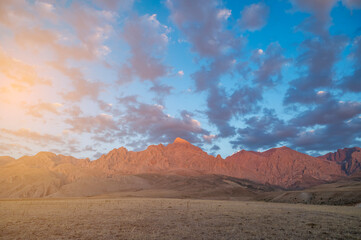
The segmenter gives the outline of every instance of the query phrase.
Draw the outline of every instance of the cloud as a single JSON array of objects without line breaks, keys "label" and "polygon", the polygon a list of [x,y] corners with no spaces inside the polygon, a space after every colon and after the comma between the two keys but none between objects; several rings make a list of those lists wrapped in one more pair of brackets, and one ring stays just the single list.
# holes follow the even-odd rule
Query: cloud
[{"label": "cloud", "polygon": [[116,110],[113,105],[112,103],[108,103],[101,100],[98,100],[98,105],[101,111],[106,112],[111,112],[116,111]]},{"label": "cloud", "polygon": [[[45,29],[40,26],[36,26],[32,27],[23,26],[14,33],[14,38],[16,43],[21,47],[34,53],[38,53],[40,51],[49,51],[53,53],[55,59],[51,60],[60,64],[65,65],[67,60],[94,60],[96,56],[93,52],[88,49],[85,44],[74,43],[69,40],[64,42],[61,38],[66,38],[61,34],[64,34],[53,29]],[[67,38],[73,38],[68,36]]]},{"label": "cloud", "polygon": [[300,11],[309,12],[313,14],[318,18],[326,20],[329,20],[329,14],[331,10],[336,4],[339,0],[326,0],[328,1],[320,0],[290,0],[291,3]]},{"label": "cloud", "polygon": [[71,116],[76,117],[80,116],[82,113],[83,115],[83,113],[82,109],[78,106],[74,105],[76,106],[66,107],[68,108],[64,109],[64,113],[65,113]]},{"label": "cloud", "polygon": [[27,11],[28,9],[27,2],[25,1],[0,1],[0,24],[2,24],[8,27],[13,27],[18,24],[21,23],[32,21],[34,20],[34,16]]},{"label": "cloud", "polygon": [[43,146],[45,146],[50,142],[59,144],[63,143],[64,144],[62,137],[48,134],[43,134],[23,128],[16,130],[11,130],[2,128],[0,131],[4,134],[25,139],[29,141],[30,142],[37,143]]},{"label": "cloud", "polygon": [[[112,34],[113,30],[112,25],[115,20],[109,17],[109,12],[90,8],[84,4],[80,4],[77,2],[71,3],[69,7],[58,3],[51,4],[37,1],[33,4],[27,1],[19,1],[21,5],[22,10],[15,11],[15,13],[19,12],[14,23],[16,27],[10,26],[14,34],[14,38],[19,45],[25,46],[32,50],[37,49],[46,50],[45,46],[49,47],[54,54],[56,59],[63,62],[68,59],[81,60],[95,60],[104,55],[107,51],[111,51],[108,47],[102,43]],[[47,25],[50,17],[43,12],[51,13],[54,20],[52,29]],[[8,8],[20,8],[16,2],[12,1]],[[24,21],[19,20],[24,19]]]},{"label": "cloud", "polygon": [[338,102],[334,100],[329,100],[327,103],[319,105],[312,109],[304,111],[291,120],[295,125],[300,126],[306,126],[323,125],[334,124],[342,122],[353,118],[361,114],[361,102]]},{"label": "cloud", "polygon": [[231,71],[235,67],[234,62],[234,57],[232,56],[226,56],[220,55],[211,62],[209,66],[202,66],[201,69],[192,74],[191,76],[194,80],[198,91],[202,91],[217,87],[221,77],[225,74]]},{"label": "cloud", "polygon": [[222,9],[218,11],[217,18],[223,19],[226,20],[231,16],[231,10],[227,9]]},{"label": "cloud", "polygon": [[342,3],[348,8],[352,10],[355,9],[361,9],[361,1],[359,0],[342,0]]},{"label": "cloud", "polygon": [[76,35],[81,42],[84,47],[96,58],[105,54],[109,51],[108,47],[102,43],[113,33],[113,28],[110,23],[114,20],[112,13],[102,10],[98,10],[87,6],[78,2],[73,2],[70,7],[63,12],[63,21],[67,22],[74,31]]},{"label": "cloud", "polygon": [[341,147],[350,146],[356,143],[361,143],[357,139],[359,134],[361,107],[361,103],[355,102],[338,102],[332,99],[312,109],[305,110],[287,121],[280,119],[276,114],[274,110],[268,109],[263,109],[263,116],[254,116],[246,119],[245,123],[246,127],[237,130],[237,138],[231,142],[233,148],[237,149],[246,147],[254,150],[275,147],[281,145],[286,145],[299,151],[330,151]]},{"label": "cloud", "polygon": [[[82,3],[77,2],[73,2],[68,5],[58,2],[22,1],[12,1],[11,3],[0,6],[14,14],[7,13],[7,18],[17,17],[13,24],[17,26],[8,26],[14,37],[15,43],[29,54],[47,56],[47,60],[43,60],[43,64],[54,68],[59,71],[73,83],[74,91],[63,94],[66,100],[72,100],[77,101],[87,96],[95,100],[97,99],[99,93],[103,88],[102,84],[86,80],[79,68],[74,66],[72,62],[72,67],[68,67],[69,61],[101,61],[103,57],[112,50],[103,43],[113,34],[112,24],[115,24],[115,16],[112,12],[103,10],[98,10]],[[50,28],[49,20],[52,20]],[[36,72],[33,74],[28,76],[34,76]]]},{"label": "cloud", "polygon": [[329,93],[325,92],[324,94],[319,94],[318,95],[319,91],[312,90],[310,89],[305,90],[301,90],[296,87],[290,87],[287,91],[284,100],[284,104],[287,105],[295,104],[295,103],[303,105],[304,104],[319,104],[324,103],[331,97]]},{"label": "cloud", "polygon": [[[88,135],[86,136],[96,142],[118,144],[123,139],[124,141],[127,136],[125,132],[122,127],[123,127],[118,119],[110,114],[102,113],[94,116],[87,116],[76,114],[67,118],[64,122],[70,126],[70,128],[68,128],[64,131],[66,135],[71,136],[75,133],[81,136]],[[120,113],[116,111],[118,114]]]},{"label": "cloud", "polygon": [[156,96],[155,96],[154,100],[159,103],[163,103],[165,97],[171,94],[171,92],[173,89],[173,87],[163,84],[158,83],[154,83],[152,87],[149,89],[154,92],[155,92]]},{"label": "cloud", "polygon": [[[345,36],[339,35],[330,35],[328,28],[329,28],[331,21],[330,13],[333,7],[337,4],[338,0],[326,1],[319,0],[315,1],[308,0],[304,1],[293,0],[292,2],[297,10],[313,14],[304,21],[298,28],[306,32],[305,39],[300,45],[300,53],[294,66],[299,69],[298,73],[298,77],[290,82],[290,86],[286,93],[284,100],[285,105],[294,108],[296,116],[290,119],[287,127],[295,127],[297,130],[297,135],[288,140],[293,148],[303,151],[328,151],[347,146],[352,143],[357,143],[357,133],[351,131],[359,132],[356,127],[359,125],[359,115],[361,112],[361,103],[353,101],[345,101],[337,100],[342,96],[336,94],[334,90],[338,88],[346,92],[350,86],[354,85],[353,79],[353,75],[357,73],[357,69],[350,75],[337,80],[339,74],[336,68],[336,64],[342,59],[341,55],[347,45],[348,40]],[[357,53],[356,43],[353,49]]]},{"label": "cloud", "polygon": [[121,117],[121,124],[125,129],[127,136],[132,136],[136,139],[140,137],[139,142],[148,143],[157,143],[161,142],[165,143],[172,142],[175,138],[179,137],[183,138],[192,143],[201,143],[202,141],[201,137],[204,135],[209,135],[209,132],[202,128],[200,122],[195,119],[193,114],[186,111],[182,111],[179,117],[174,117],[166,114],[163,106],[159,105],[155,105],[138,102],[134,97],[126,97],[120,98],[120,102],[126,105],[126,110]]},{"label": "cloud", "polygon": [[331,18],[330,13],[333,7],[337,4],[338,0],[291,0],[291,2],[297,11],[298,10],[304,12],[312,13],[312,16],[307,19],[301,24],[301,28],[305,29],[310,32],[320,35],[328,34],[327,29],[329,26]]},{"label": "cloud", "polygon": [[236,139],[230,142],[234,149],[246,148],[255,150],[261,148],[269,148],[274,147],[281,143],[285,143],[294,137],[295,137],[298,131],[296,127],[290,126],[282,119],[278,118],[274,110],[268,109],[263,109],[263,116],[256,116],[247,118],[245,122],[246,126],[245,128],[241,128],[237,130],[238,135]]},{"label": "cloud", "polygon": [[70,101],[80,101],[83,97],[88,97],[95,101],[97,100],[100,93],[105,88],[105,84],[101,82],[93,82],[86,79],[80,69],[76,68],[68,67],[58,62],[52,62],[54,63],[49,63],[54,69],[58,70],[70,79],[73,85],[74,89],[71,91],[65,93],[61,93],[64,99]]},{"label": "cloud", "polygon": [[217,89],[215,88],[211,90],[207,100],[207,104],[208,110],[207,108],[206,114],[210,123],[216,126],[219,132],[218,137],[227,137],[235,135],[235,127],[231,126],[230,121],[235,113],[230,107],[229,102],[230,101],[227,96],[225,91],[222,89]]},{"label": "cloud", "polygon": [[259,54],[259,49],[257,52],[259,65],[258,69],[253,72],[255,76],[254,81],[256,83],[261,87],[265,87],[266,86],[270,87],[274,85],[282,79],[282,69],[284,65],[290,62],[290,59],[285,58],[283,54],[283,50],[277,41],[276,43],[272,43],[267,47],[266,51]]},{"label": "cloud", "polygon": [[[231,14],[230,10],[221,7],[221,2],[214,0],[210,1],[206,0],[196,1],[190,1],[168,0],[167,5],[171,12],[171,19],[184,35],[187,41],[191,43],[191,50],[196,53],[202,58],[207,60],[205,65],[191,75],[192,79],[194,80],[197,91],[207,91],[208,95],[207,100],[207,110],[205,111],[210,123],[216,126],[219,132],[216,136],[223,137],[232,136],[235,132],[235,128],[229,124],[231,119],[238,114],[250,110],[250,105],[248,103],[241,107],[233,101],[237,98],[243,103],[247,96],[241,97],[240,92],[246,93],[249,89],[235,91],[233,95],[221,88],[219,84],[222,77],[227,74],[232,74],[233,71],[238,70],[236,60],[239,57],[245,42],[242,37],[237,37],[234,32],[227,29],[227,21]],[[251,94],[248,98],[254,98]],[[233,102],[235,107],[232,106]]]},{"label": "cloud", "polygon": [[[21,142],[35,142],[29,148],[35,150],[38,146],[62,145],[57,149],[65,152],[98,151],[100,149],[88,149],[66,140],[72,137],[94,141],[106,148],[123,143],[137,148],[154,143],[173,141],[175,137],[181,137],[199,145],[208,143],[214,152],[221,149],[213,142],[220,140],[223,144],[231,139],[235,148],[242,146],[253,149],[288,144],[301,150],[330,148],[342,144],[359,143],[359,130],[360,105],[356,95],[361,92],[359,81],[361,74],[361,43],[358,31],[352,35],[353,24],[347,31],[340,30],[339,14],[331,14],[337,4],[346,6],[334,10],[350,9],[352,17],[344,21],[352,21],[359,15],[360,1],[348,0],[291,0],[292,10],[307,13],[294,15],[289,23],[302,22],[293,29],[297,31],[294,39],[298,48],[285,49],[276,42],[266,45],[264,41],[251,43],[247,48],[245,33],[252,42],[267,24],[270,10],[265,1],[246,6],[238,19],[227,3],[221,0],[165,0],[168,11],[159,10],[159,17],[151,12],[147,15],[148,6],[140,12],[138,7],[133,9],[134,0],[51,1],[33,0],[0,1],[0,19],[1,35],[0,62],[2,101],[0,108],[4,106],[8,114],[0,118],[5,127],[15,125],[20,117],[24,117],[24,126],[38,126],[48,117],[52,117],[42,133],[27,129],[2,131],[8,149],[14,149],[17,143],[21,152],[29,149],[20,148]],[[181,98],[185,94],[200,104],[194,113],[171,108],[175,101],[167,102],[167,97],[176,93]],[[193,67],[185,69],[165,61],[179,48],[193,53],[185,53],[186,61],[194,60]],[[188,78],[181,79],[186,69],[193,82],[187,91],[178,92],[173,89],[180,84],[168,82],[167,78],[177,78],[188,84]],[[285,92],[283,113],[279,106],[279,95],[274,101],[269,97]],[[65,131],[60,137],[45,132],[48,127]],[[269,109],[262,109],[270,102],[277,107],[277,112]],[[143,96],[131,96],[142,88]],[[286,10],[288,3],[282,3],[280,11]],[[283,74],[287,76],[288,85],[278,85],[285,82]],[[121,87],[116,85],[132,81],[132,83]],[[216,131],[209,131],[203,121]],[[336,26],[329,31],[334,20]],[[65,103],[63,107],[53,101]],[[121,96],[118,103],[115,96]],[[185,108],[190,104],[184,101]],[[344,32],[345,36],[336,34]]]},{"label": "cloud", "polygon": [[217,151],[221,149],[218,145],[213,145],[210,150],[215,151]]},{"label": "cloud", "polygon": [[63,107],[63,104],[59,103],[52,103],[44,102],[40,102],[40,103],[33,105],[26,105],[25,107],[27,110],[27,114],[31,115],[35,117],[42,118],[44,112],[48,112],[58,115],[61,113],[57,110],[62,107]]},{"label": "cloud", "polygon": [[202,136],[204,140],[205,141],[209,143],[212,143],[213,139],[214,139],[218,136],[211,134],[209,135],[204,135]]},{"label": "cloud", "polygon": [[51,81],[43,79],[39,77],[34,66],[28,64],[20,60],[14,58],[5,53],[0,46],[0,71],[8,80],[11,84],[12,87],[22,90],[30,86],[34,86],[40,84],[51,85]]},{"label": "cloud", "polygon": [[228,49],[237,48],[240,43],[238,39],[234,38],[233,33],[227,30],[224,25],[231,13],[229,9],[220,9],[218,1],[214,0],[201,0],[197,1],[187,0],[168,0],[166,3],[171,12],[171,19],[175,24],[183,33],[188,41],[192,43],[192,50],[197,53],[202,57],[215,57],[230,50]]},{"label": "cloud", "polygon": [[267,6],[263,3],[259,3],[257,4],[252,4],[245,7],[244,8],[241,12],[241,19],[239,20],[239,24],[242,29],[250,31],[254,31],[259,30],[264,27],[267,23],[267,21],[269,13],[269,7]]},{"label": "cloud", "polygon": [[361,118],[357,117],[349,121],[343,122],[339,122],[323,126],[318,127],[311,131],[304,131],[300,132],[297,136],[292,142],[292,147],[298,150],[308,151],[312,150],[317,151],[333,151],[340,148],[349,147],[359,146],[361,143],[360,138],[359,140],[361,125]]},{"label": "cloud", "polygon": [[22,151],[31,152],[32,149],[26,146],[20,145],[21,144],[10,143],[0,142],[0,153],[4,153],[7,154],[12,153],[16,153],[20,150]]},{"label": "cloud", "polygon": [[234,117],[243,116],[254,112],[259,109],[258,103],[262,100],[263,88],[267,86],[272,86],[282,78],[281,72],[284,65],[291,60],[284,57],[281,47],[278,43],[271,43],[267,48],[263,55],[259,55],[255,57],[255,61],[258,66],[258,70],[254,70],[254,75],[253,82],[258,86],[254,88],[246,86],[241,87],[231,92],[227,92],[218,85],[220,77],[236,68],[233,56],[219,56],[211,63],[209,69],[203,68],[192,75],[195,81],[198,90],[209,90],[209,94],[207,100],[207,107],[206,114],[210,122],[217,127],[219,132],[218,137],[227,137],[236,135],[236,128],[229,123]]},{"label": "cloud", "polygon": [[231,121],[233,117],[243,116],[252,113],[260,109],[257,103],[262,99],[262,92],[255,88],[245,86],[236,90],[229,97],[225,90],[220,88],[215,88],[211,89],[210,93],[207,100],[207,108],[206,114],[210,122],[211,123],[216,126],[219,132],[218,137],[226,137],[233,136],[236,132],[235,133],[236,128],[230,125],[230,121]]},{"label": "cloud", "polygon": [[119,130],[118,123],[114,120],[112,115],[106,114],[98,114],[100,115],[92,116],[81,116],[70,118],[64,121],[72,127],[68,129],[68,130],[72,132],[79,133],[92,133],[99,134],[110,131],[115,131]]},{"label": "cloud", "polygon": [[319,96],[315,98],[315,89],[321,88],[325,89],[330,87],[335,84],[334,77],[334,67],[336,63],[341,57],[341,53],[346,45],[346,39],[341,36],[335,36],[331,37],[307,39],[301,43],[301,49],[304,50],[302,54],[298,56],[295,67],[302,70],[299,71],[299,77],[290,82],[290,87],[287,91],[284,101],[285,104],[298,103],[305,103],[314,101],[310,99],[320,99]]},{"label": "cloud", "polygon": [[357,36],[354,40],[352,46],[352,52],[350,56],[353,61],[353,73],[347,76],[343,77],[342,81],[339,83],[338,87],[340,87],[343,91],[348,92],[360,93],[361,91],[361,86],[360,82],[361,76],[361,36]]},{"label": "cloud", "polygon": [[122,1],[116,0],[93,0],[94,3],[99,6],[106,9],[110,10],[115,11],[115,10],[119,12],[120,11],[122,12],[131,10],[132,7],[134,3],[134,0],[120,0]]},{"label": "cloud", "polygon": [[326,90],[334,85],[335,65],[341,58],[341,54],[345,47],[347,40],[345,36],[335,35],[329,35],[328,28],[331,20],[330,13],[333,7],[337,4],[338,0],[322,1],[324,0],[291,0],[295,10],[311,13],[312,15],[301,23],[299,29],[315,35],[311,37],[305,34],[306,38],[300,43],[300,53],[295,63],[296,69],[299,69],[297,78],[290,82],[290,86],[286,93],[284,100],[284,104],[288,105],[298,103],[302,104],[313,103],[322,103],[327,96],[323,96],[317,95],[317,91],[321,90]]},{"label": "cloud", "polygon": [[[65,100],[72,101],[79,101],[85,97],[89,97],[96,101],[101,91],[104,90],[104,85],[98,82],[90,81],[84,77],[83,72],[78,67],[74,67],[74,61],[101,61],[104,56],[111,50],[108,46],[104,45],[105,40],[112,34],[115,16],[109,11],[99,10],[90,7],[85,4],[74,2],[69,5],[62,4],[61,2],[23,1],[12,1],[6,4],[0,4],[0,9],[4,9],[8,11],[5,17],[9,19],[15,18],[13,24],[7,26],[14,37],[15,42],[21,51],[27,54],[39,55],[38,63],[40,58],[46,56],[43,62],[43,69],[49,70],[46,67],[50,66],[57,70],[66,77],[70,80],[75,90],[65,93],[61,93]],[[12,58],[5,59],[0,51],[0,61],[8,62],[0,65],[6,68],[5,73],[18,72],[14,78],[17,82],[12,84],[12,88],[24,89],[26,85],[34,86],[38,84],[50,84],[50,81],[41,79],[37,77],[37,69],[19,62],[15,62],[9,63]],[[59,75],[52,79],[53,82],[59,82]],[[69,60],[73,66],[69,67]],[[51,28],[49,23],[51,19]]]},{"label": "cloud", "polygon": [[126,41],[130,48],[131,57],[126,61],[130,63],[122,66],[120,73],[120,83],[129,82],[134,74],[142,81],[148,80],[153,81],[167,74],[168,67],[163,64],[160,56],[164,56],[168,43],[168,36],[169,28],[158,21],[155,14],[151,15],[145,15],[140,17],[135,15],[128,19],[124,24],[124,29],[121,37]]}]

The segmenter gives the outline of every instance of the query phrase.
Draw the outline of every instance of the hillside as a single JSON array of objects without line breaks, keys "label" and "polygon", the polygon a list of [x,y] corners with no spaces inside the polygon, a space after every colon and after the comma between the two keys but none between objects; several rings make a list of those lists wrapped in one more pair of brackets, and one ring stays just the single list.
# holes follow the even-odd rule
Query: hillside
[{"label": "hillside", "polygon": [[[49,197],[65,197],[107,195],[125,192],[140,192],[146,195],[152,191],[170,196],[212,196],[227,197],[242,198],[242,196],[254,196],[261,192],[272,191],[282,189],[302,189],[346,178],[350,175],[359,173],[360,167],[358,159],[359,150],[349,154],[337,154],[346,158],[328,156],[316,158],[293,150],[287,147],[275,148],[264,152],[240,151],[224,159],[219,156],[215,157],[207,153],[183,139],[177,138],[174,142],[167,145],[152,145],[143,151],[136,152],[130,151],[123,147],[113,150],[96,160],[82,159],[45,152],[41,152],[33,156],[26,156],[16,159],[9,157],[0,157],[0,198]],[[350,155],[352,164],[347,163]]]}]

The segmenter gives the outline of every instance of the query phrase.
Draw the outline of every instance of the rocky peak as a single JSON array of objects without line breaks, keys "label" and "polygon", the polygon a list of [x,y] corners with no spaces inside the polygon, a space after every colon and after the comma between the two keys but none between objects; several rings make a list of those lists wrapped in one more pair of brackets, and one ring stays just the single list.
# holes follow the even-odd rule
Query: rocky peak
[{"label": "rocky peak", "polygon": [[177,137],[174,141],[173,143],[180,144],[191,144],[189,142],[181,138]]},{"label": "rocky peak", "polygon": [[335,162],[341,165],[342,170],[348,175],[351,175],[357,172],[361,172],[361,148],[357,147],[352,147],[354,148],[350,148],[338,149],[337,152],[331,152],[317,158],[325,159],[329,161]]}]

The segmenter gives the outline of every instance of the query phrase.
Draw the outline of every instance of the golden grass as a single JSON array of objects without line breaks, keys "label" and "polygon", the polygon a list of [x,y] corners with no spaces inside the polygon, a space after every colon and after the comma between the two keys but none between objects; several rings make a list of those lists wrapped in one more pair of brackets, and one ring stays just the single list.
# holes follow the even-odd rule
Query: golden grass
[{"label": "golden grass", "polygon": [[256,202],[174,199],[136,198],[121,198],[111,199],[89,198],[80,198],[78,199],[50,199],[28,200],[6,200],[0,201],[0,239],[361,239],[361,208],[346,206],[322,206],[310,205]]}]

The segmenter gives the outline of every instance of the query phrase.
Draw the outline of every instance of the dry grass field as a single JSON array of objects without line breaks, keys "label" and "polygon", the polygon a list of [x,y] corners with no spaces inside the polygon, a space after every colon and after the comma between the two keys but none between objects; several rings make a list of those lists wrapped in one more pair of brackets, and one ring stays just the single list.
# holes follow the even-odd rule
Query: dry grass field
[{"label": "dry grass field", "polygon": [[324,206],[280,203],[208,200],[140,198],[80,198],[76,199],[0,200],[0,239],[361,239],[361,208],[350,206]]}]

